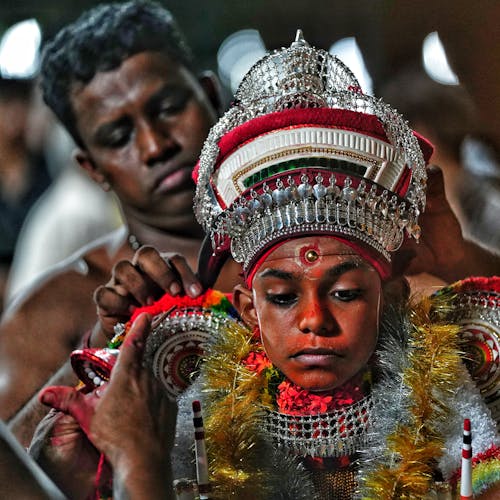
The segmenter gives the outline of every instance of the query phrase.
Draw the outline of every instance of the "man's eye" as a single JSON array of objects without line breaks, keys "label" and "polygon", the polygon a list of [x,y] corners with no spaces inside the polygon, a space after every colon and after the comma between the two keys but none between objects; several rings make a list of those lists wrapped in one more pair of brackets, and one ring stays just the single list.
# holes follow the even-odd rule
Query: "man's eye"
[{"label": "man's eye", "polygon": [[175,99],[163,101],[160,105],[158,111],[158,117],[161,119],[165,119],[170,117],[183,111],[186,106],[189,99],[189,94],[186,94]]},{"label": "man's eye", "polygon": [[289,306],[295,303],[297,299],[297,295],[294,293],[279,294],[275,294],[267,293],[266,296],[266,300],[271,303],[280,306]]},{"label": "man's eye", "polygon": [[162,106],[158,113],[158,117],[161,119],[166,119],[180,112],[183,108],[182,106],[170,105],[164,105],[166,106]]},{"label": "man's eye", "polygon": [[348,289],[344,290],[337,290],[331,293],[337,299],[343,302],[349,302],[355,300],[361,296],[362,292],[362,290],[358,289]]},{"label": "man's eye", "polygon": [[124,128],[120,128],[114,130],[108,134],[104,140],[104,145],[113,148],[117,148],[123,146],[128,142],[130,135],[129,129]]}]

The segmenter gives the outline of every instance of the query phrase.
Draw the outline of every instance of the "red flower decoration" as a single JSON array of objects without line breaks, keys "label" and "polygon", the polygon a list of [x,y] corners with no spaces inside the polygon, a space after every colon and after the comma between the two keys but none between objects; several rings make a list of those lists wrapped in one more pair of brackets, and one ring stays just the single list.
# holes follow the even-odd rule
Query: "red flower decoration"
[{"label": "red flower decoration", "polygon": [[326,393],[316,393],[303,389],[289,381],[285,379],[278,387],[278,394],[276,400],[279,411],[286,414],[295,415],[310,415],[323,413],[327,413],[358,401],[363,398],[364,395],[357,381],[351,381],[340,387]]},{"label": "red flower decoration", "polygon": [[243,360],[243,364],[252,371],[254,371],[259,375],[264,369],[271,368],[272,364],[265,353],[262,351],[253,351]]},{"label": "red flower decoration", "polygon": [[[365,395],[361,388],[364,374],[360,374],[342,386],[326,393],[313,392],[306,390],[286,379],[277,386],[276,402],[278,410],[282,413],[292,415],[312,415],[326,413],[339,409],[344,406],[352,404],[362,399]],[[274,367],[264,351],[258,350],[250,352],[248,356],[243,360],[243,365],[258,374],[267,369]]]}]

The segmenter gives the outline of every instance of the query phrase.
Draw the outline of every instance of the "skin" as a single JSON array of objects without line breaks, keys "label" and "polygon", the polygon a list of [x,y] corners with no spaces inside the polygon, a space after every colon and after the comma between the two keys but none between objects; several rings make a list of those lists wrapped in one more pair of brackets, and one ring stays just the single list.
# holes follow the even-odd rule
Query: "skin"
[{"label": "skin", "polygon": [[[200,82],[183,67],[160,53],[144,52],[129,58],[117,69],[96,75],[86,87],[74,86],[71,99],[78,116],[78,124],[86,149],[77,151],[76,158],[89,175],[105,189],[111,189],[119,196],[127,226],[142,243],[152,245],[162,251],[184,254],[180,270],[194,267],[201,242],[201,230],[194,218],[191,208],[194,186],[188,179],[188,171],[194,166],[205,138],[216,117],[215,102],[203,88],[212,89],[205,78]],[[66,267],[55,270],[32,288],[4,315],[0,330],[0,418],[10,419],[20,408],[68,358],[71,351],[79,346],[84,335],[96,322],[96,306],[93,300],[93,292],[104,283],[108,283],[114,267],[119,262],[132,260],[134,253],[126,241],[117,241],[111,235],[108,241],[90,249],[86,249]],[[32,411],[27,409],[10,427],[25,445],[30,441],[32,424],[25,423]],[[188,291],[197,280],[190,270],[176,276]],[[234,267],[217,284],[222,289],[230,290],[234,282]],[[115,137],[128,131],[118,144],[103,140],[103,127]],[[103,345],[106,337],[92,336],[92,345]],[[170,97],[164,89],[172,89],[174,97]],[[66,378],[65,383],[74,383],[74,378]],[[39,417],[32,417],[33,422],[38,422]],[[159,92],[165,99],[158,100]]]},{"label": "skin", "polygon": [[144,345],[150,330],[150,319],[148,315],[142,314],[133,325],[121,349],[109,383],[92,393],[85,395],[69,387],[50,387],[39,394],[43,403],[60,411],[49,414],[38,428],[30,453],[34,456],[43,468],[69,498],[84,499],[90,496],[94,487],[94,478],[100,452],[105,454],[111,468],[106,468],[103,479],[107,479],[113,470],[114,498],[133,498],[174,499],[173,490],[166,485],[172,484],[169,456],[173,445],[177,409],[175,403],[170,402],[150,370],[143,369],[142,360]]},{"label": "skin", "polygon": [[380,277],[374,269],[348,246],[332,238],[318,237],[313,240],[319,256],[314,262],[308,263],[300,256],[300,248],[309,248],[312,243],[311,238],[302,238],[289,241],[280,246],[267,257],[256,272],[252,285],[252,290],[239,285],[235,298],[236,305],[245,321],[251,326],[259,326],[264,347],[269,358],[293,383],[313,391],[327,391],[344,384],[364,368],[375,349],[382,296],[382,286]]},{"label": "skin", "polygon": [[191,72],[159,53],[140,53],[130,58],[116,71],[98,73],[87,86],[75,85],[71,97],[77,119],[77,125],[87,149],[77,154],[76,159],[97,183],[111,185],[122,202],[124,213],[133,233],[142,241],[141,236],[135,233],[134,224],[140,223],[182,234],[202,237],[202,229],[193,223],[192,209],[193,185],[191,174],[210,126],[214,123],[216,116],[204,90]]},{"label": "skin", "polygon": [[26,452],[9,432],[3,423],[0,423],[0,462],[2,465],[0,469],[0,498],[20,498],[28,500],[62,500],[65,498],[62,494],[35,463],[30,459]]}]

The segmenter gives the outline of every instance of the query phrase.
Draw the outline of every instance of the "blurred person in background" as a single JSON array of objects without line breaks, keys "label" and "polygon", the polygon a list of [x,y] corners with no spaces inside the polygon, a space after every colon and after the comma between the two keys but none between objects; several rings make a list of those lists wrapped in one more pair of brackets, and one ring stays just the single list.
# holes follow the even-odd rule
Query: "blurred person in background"
[{"label": "blurred person in background", "polygon": [[[496,274],[500,272],[498,261],[492,255],[500,255],[499,239],[500,225],[496,211],[492,206],[500,206],[500,196],[499,185],[486,181],[486,174],[479,172],[481,166],[485,162],[480,160],[477,150],[484,150],[485,144],[482,140],[475,105],[465,88],[460,85],[446,85],[434,81],[417,67],[410,67],[403,70],[388,82],[381,86],[380,94],[407,118],[412,128],[429,139],[435,148],[430,162],[442,171],[446,199],[459,222],[462,235],[470,244],[474,243],[483,248],[492,256],[491,274]],[[418,272],[418,281],[427,283],[430,288],[444,284],[443,280],[433,275],[426,275]],[[492,178],[499,175],[500,170],[490,167],[489,174]],[[415,276],[410,276],[410,281],[415,280]],[[469,151],[469,155],[464,155],[464,151]],[[451,226],[444,225],[447,229]]]},{"label": "blurred person in background", "polygon": [[[22,67],[23,57],[19,54],[14,57],[16,37],[23,32],[25,23],[18,23],[5,32],[0,42],[0,211],[0,308],[3,308],[4,289],[12,261],[16,242],[23,223],[29,210],[50,184],[51,179],[43,153],[30,142],[30,116],[33,108],[32,104],[33,87],[37,64],[34,60],[32,66]],[[27,58],[37,58],[37,50],[34,54],[28,53]]]}]

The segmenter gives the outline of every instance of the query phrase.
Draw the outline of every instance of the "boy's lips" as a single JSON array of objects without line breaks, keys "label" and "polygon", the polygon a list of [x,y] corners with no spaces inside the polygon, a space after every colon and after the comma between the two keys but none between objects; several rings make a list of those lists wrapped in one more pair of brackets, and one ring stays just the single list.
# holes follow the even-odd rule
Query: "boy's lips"
[{"label": "boy's lips", "polygon": [[315,366],[322,367],[331,366],[334,361],[338,360],[341,356],[336,351],[329,349],[306,349],[298,352],[291,357],[294,361],[300,364],[307,366]]}]

